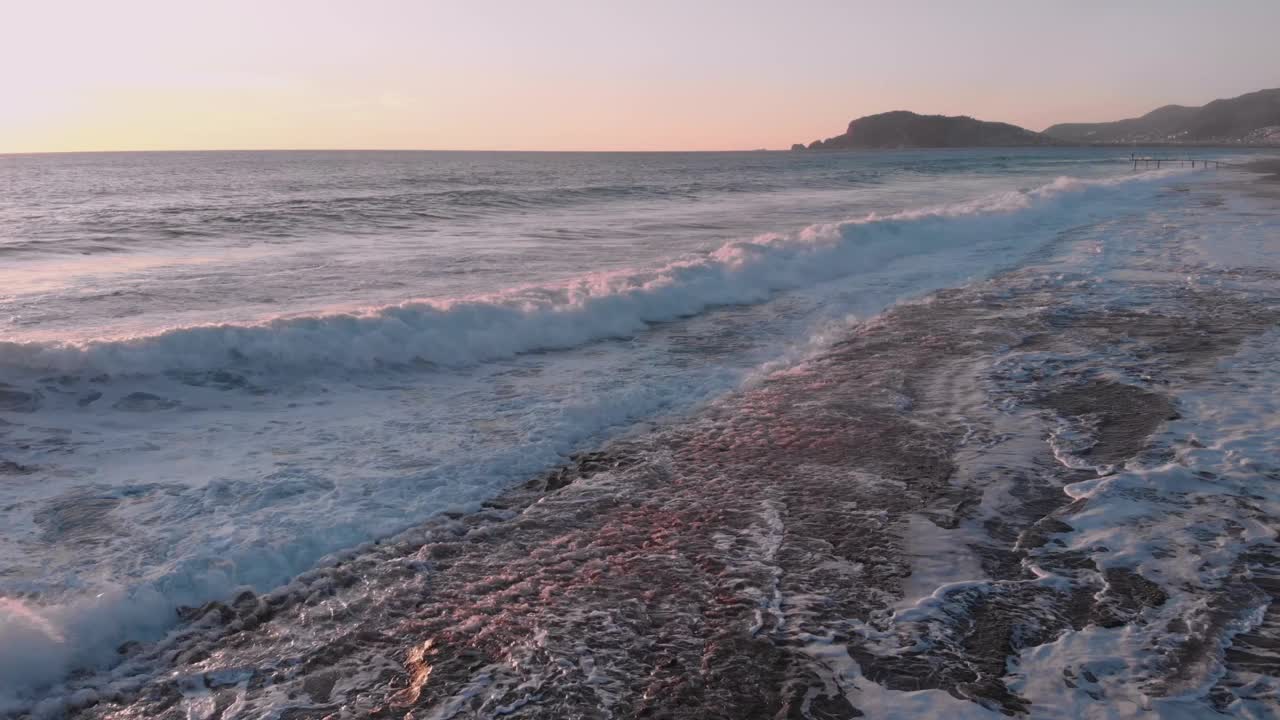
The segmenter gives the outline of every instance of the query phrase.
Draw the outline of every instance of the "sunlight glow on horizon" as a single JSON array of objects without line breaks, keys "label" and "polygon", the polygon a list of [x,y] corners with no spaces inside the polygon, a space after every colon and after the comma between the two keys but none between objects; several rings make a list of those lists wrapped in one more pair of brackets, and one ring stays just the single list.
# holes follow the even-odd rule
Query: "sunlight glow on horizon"
[{"label": "sunlight glow on horizon", "polygon": [[[0,47],[0,152],[99,150],[326,148],[369,149],[638,150],[776,149],[838,134],[853,117],[896,109],[967,115],[1040,129],[1055,122],[1121,119],[1170,103],[1195,104],[1280,84],[1272,36],[1280,21],[1280,2],[1241,0],[1212,5],[1196,2],[952,3],[811,1],[792,3],[657,0],[646,4],[562,0],[539,3],[372,0],[368,3],[228,0],[217,5],[128,0],[116,3],[0,0],[9,33]],[[1136,41],[1135,32],[1167,41]]]}]

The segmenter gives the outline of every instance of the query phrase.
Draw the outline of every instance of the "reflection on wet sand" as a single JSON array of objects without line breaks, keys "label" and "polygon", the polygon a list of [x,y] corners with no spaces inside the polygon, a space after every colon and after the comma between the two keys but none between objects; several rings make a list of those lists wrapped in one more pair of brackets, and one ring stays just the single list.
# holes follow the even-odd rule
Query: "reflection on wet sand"
[{"label": "reflection on wet sand", "polygon": [[[1146,280],[1120,283],[1036,266],[895,308],[802,363],[775,373],[674,425],[617,442],[490,501],[481,512],[444,516],[391,540],[350,551],[278,591],[190,611],[190,623],[164,643],[138,651],[116,670],[113,694],[72,697],[85,716],[226,718],[276,712],[282,717],[549,718],[775,718],[1076,716],[1092,703],[1126,713],[1177,705],[1245,714],[1275,707],[1277,658],[1275,516],[1280,507],[1270,430],[1213,410],[1225,401],[1264,417],[1274,383],[1279,288],[1263,269],[1182,267],[1178,254],[1137,252]],[[943,547],[953,560],[945,565],[924,561]]]}]

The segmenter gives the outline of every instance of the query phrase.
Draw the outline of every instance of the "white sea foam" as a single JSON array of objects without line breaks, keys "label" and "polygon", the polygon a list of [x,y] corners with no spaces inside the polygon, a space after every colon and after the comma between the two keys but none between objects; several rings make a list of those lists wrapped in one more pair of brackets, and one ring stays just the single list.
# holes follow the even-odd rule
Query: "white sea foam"
[{"label": "white sea foam", "polygon": [[[1023,650],[1011,669],[1011,688],[1037,705],[1045,718],[1134,717],[1154,713],[1162,717],[1201,717],[1203,695],[1224,675],[1223,652],[1236,635],[1258,624],[1269,600],[1242,581],[1250,576],[1245,559],[1253,549],[1274,550],[1276,533],[1269,520],[1280,513],[1280,496],[1275,489],[1280,387],[1280,336],[1273,332],[1252,340],[1218,366],[1221,374],[1193,387],[1176,388],[1181,418],[1170,422],[1158,441],[1173,451],[1163,462],[1138,463],[1112,475],[1075,483],[1065,489],[1070,497],[1082,500],[1082,509],[1069,517],[1073,530],[1059,536],[1067,549],[1089,555],[1100,568],[1123,568],[1156,582],[1170,595],[1166,602],[1144,610],[1143,622],[1110,629],[1094,625],[1066,632],[1052,643]],[[1237,700],[1229,711],[1237,717],[1269,717],[1275,711],[1262,700]],[[1184,644],[1200,647],[1202,657],[1182,661],[1190,668],[1168,679],[1167,658],[1181,652]],[[1280,687],[1274,677],[1249,678],[1252,696],[1274,698]],[[1104,694],[1108,701],[1104,707],[1095,700]],[[1216,594],[1218,607],[1204,600]]]}]

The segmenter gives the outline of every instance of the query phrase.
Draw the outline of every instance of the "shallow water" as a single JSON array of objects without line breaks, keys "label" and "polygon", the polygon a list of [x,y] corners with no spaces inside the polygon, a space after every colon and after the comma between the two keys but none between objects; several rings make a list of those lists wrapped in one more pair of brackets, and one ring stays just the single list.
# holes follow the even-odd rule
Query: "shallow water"
[{"label": "shallow water", "polygon": [[[1026,555],[965,549],[946,565],[919,562],[943,545],[982,549],[1001,537],[985,520],[1004,516],[1014,537],[1070,499],[1116,487],[1069,475],[1112,470],[1132,458],[1168,415],[1112,419],[1129,434],[1098,436],[1098,419],[1072,414],[1068,395],[1030,397],[1025,379],[1080,366],[1086,404],[1133,404],[1116,387],[1154,382],[1148,365],[1072,343],[1065,319],[1134,312],[1224,319],[1226,338],[1144,351],[1187,361],[1163,381],[1193,388],[1268,324],[1275,215],[1211,173],[1134,174],[1096,150],[823,155],[565,156],[176,156],[159,178],[139,171],[137,156],[72,160],[5,207],[9,329],[3,347],[3,605],[0,668],[16,708],[46,695],[74,705],[113,699],[155,713],[154,675],[173,662],[199,669],[165,708],[205,717],[229,712],[229,687],[244,713],[300,706],[288,687],[307,685],[314,711],[361,696],[450,716],[507,707],[533,716],[586,707],[635,709],[639,677],[678,679],[689,652],[710,669],[698,708],[744,694],[762,657],[793,669],[757,678],[767,707],[793,686],[837,715],[915,691],[912,702],[939,709],[961,696],[966,712],[1044,702],[1059,690],[1026,684],[964,657],[922,691],[916,666],[875,661],[894,636],[922,631],[944,645],[951,629],[930,626],[930,608],[966,604],[945,587],[987,598],[992,582],[1010,582],[1010,601],[1040,603],[1047,638],[1074,618],[1008,570],[1036,564]],[[518,498],[449,525],[439,514],[465,511],[615,437],[603,466],[529,508]],[[243,587],[277,594],[268,623],[227,636],[222,620],[193,632],[177,609],[235,597]],[[340,643],[363,660],[325,675],[285,667]],[[118,179],[85,198],[66,188],[93,170],[76,162],[120,163]],[[327,554],[358,548],[355,579],[305,573]],[[422,549],[426,520],[484,550]],[[865,322],[893,304],[965,282],[970,289]],[[991,475],[990,456],[1005,451],[1031,484]],[[630,601],[655,602],[643,586],[660,588],[667,602],[619,625]],[[1120,318],[1101,330],[1128,337],[1151,321]],[[113,669],[51,690],[71,668]],[[360,545],[408,529],[393,551]],[[458,684],[410,689],[423,671]],[[982,513],[938,522],[949,502]],[[1024,663],[1080,664],[1042,651]],[[3,158],[20,177],[37,158]],[[708,616],[708,597],[742,597]]]}]

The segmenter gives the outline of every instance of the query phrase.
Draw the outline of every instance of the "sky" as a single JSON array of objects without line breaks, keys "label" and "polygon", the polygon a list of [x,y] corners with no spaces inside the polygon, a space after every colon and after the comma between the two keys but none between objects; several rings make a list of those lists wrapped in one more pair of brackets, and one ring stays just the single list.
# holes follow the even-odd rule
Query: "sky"
[{"label": "sky", "polygon": [[839,134],[855,116],[900,109],[1002,120],[1038,130],[1056,122],[1119,120],[1171,103],[1198,104],[1280,84],[1280,0],[1183,1],[920,0],[734,0],[218,0],[0,0],[0,152],[107,150],[331,148],[527,150],[697,150],[778,148]]}]

